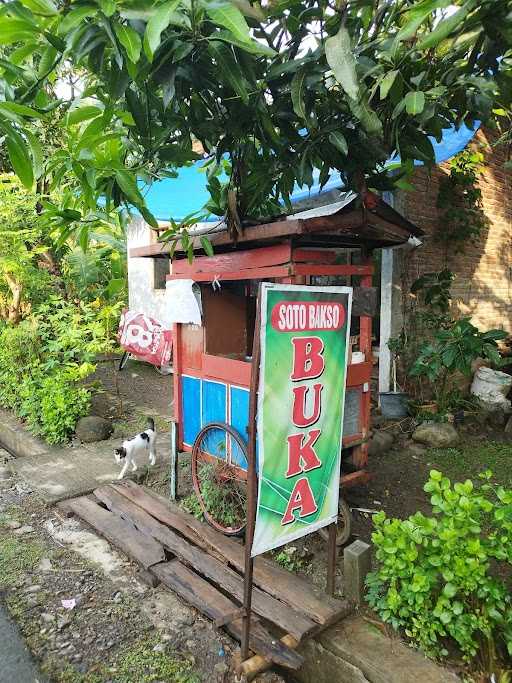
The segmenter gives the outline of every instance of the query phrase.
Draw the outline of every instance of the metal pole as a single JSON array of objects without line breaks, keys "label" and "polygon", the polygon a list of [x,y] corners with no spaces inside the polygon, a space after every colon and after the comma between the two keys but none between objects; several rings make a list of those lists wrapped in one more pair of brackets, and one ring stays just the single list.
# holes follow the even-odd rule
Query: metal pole
[{"label": "metal pole", "polygon": [[249,649],[253,575],[253,559],[251,555],[255,524],[257,492],[256,457],[256,430],[258,385],[259,379],[260,343],[260,320],[261,316],[260,305],[261,283],[260,285],[257,300],[256,317],[254,334],[249,404],[248,443],[247,497],[247,521],[245,541],[245,567],[244,576],[243,627],[241,645],[241,662],[249,658]]},{"label": "metal pole", "polygon": [[170,478],[169,482],[170,488],[170,497],[174,502],[177,498],[177,471],[178,463],[177,442],[176,433],[177,427],[175,419],[171,420],[170,445]]},{"label": "metal pole", "polygon": [[334,596],[335,588],[336,556],[337,554],[336,540],[337,532],[337,523],[332,523],[329,527],[327,559],[327,582],[326,591],[329,596]]}]

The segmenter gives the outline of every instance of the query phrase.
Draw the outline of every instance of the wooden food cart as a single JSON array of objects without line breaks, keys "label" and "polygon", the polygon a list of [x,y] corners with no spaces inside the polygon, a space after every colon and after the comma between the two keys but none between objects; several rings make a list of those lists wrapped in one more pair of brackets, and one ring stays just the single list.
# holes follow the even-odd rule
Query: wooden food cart
[{"label": "wooden food cart", "polygon": [[[249,390],[258,282],[265,281],[305,285],[347,285],[354,288],[349,359],[343,431],[342,487],[352,486],[369,480],[366,469],[370,428],[372,353],[372,316],[377,312],[378,294],[372,282],[374,271],[372,251],[377,248],[398,246],[423,233],[373,193],[367,193],[363,201],[354,195],[350,201],[306,212],[267,224],[246,227],[235,243],[226,232],[214,233],[209,237],[216,253],[212,256],[200,256],[200,239],[196,238],[196,256],[191,264],[177,245],[167,279],[191,279],[200,286],[203,326],[184,324],[174,325],[174,402],[177,425],[177,444],[179,451],[191,451],[197,436],[206,425],[213,423],[228,423],[246,440],[249,415]],[[130,257],[167,258],[169,251],[168,245],[154,244],[130,250]],[[248,466],[242,449],[232,453],[231,464],[242,479]],[[346,541],[346,529],[340,528],[339,543]]]}]

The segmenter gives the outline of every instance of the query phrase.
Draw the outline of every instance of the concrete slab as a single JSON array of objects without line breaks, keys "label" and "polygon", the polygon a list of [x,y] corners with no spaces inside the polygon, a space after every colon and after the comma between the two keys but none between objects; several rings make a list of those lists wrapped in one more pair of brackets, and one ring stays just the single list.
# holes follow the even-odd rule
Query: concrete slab
[{"label": "concrete slab", "polygon": [[299,650],[305,658],[305,665],[294,675],[300,683],[409,683],[414,680],[423,683],[461,683],[458,676],[428,659],[418,651],[410,648],[398,637],[389,637],[359,615],[344,620],[339,624],[320,634],[315,640],[309,639]]},{"label": "concrete slab", "polygon": [[9,618],[0,604],[0,659],[1,663],[0,672],[0,683],[48,683],[47,678],[40,673],[32,659],[30,652],[22,639],[15,626]]},{"label": "concrete slab", "polygon": [[[121,440],[111,440],[85,445],[79,448],[69,448],[55,449],[50,453],[30,455],[16,460],[11,464],[11,469],[48,503],[53,503],[81,495],[86,495],[99,485],[117,480],[121,467],[114,462],[114,448],[121,444]],[[157,467],[167,467],[169,462],[170,448],[168,434],[157,434]],[[137,464],[140,470],[144,470],[148,463],[148,458],[143,455],[137,457]]]},{"label": "concrete slab", "polygon": [[30,434],[14,416],[5,410],[0,410],[0,445],[18,458],[28,454],[33,455],[47,453],[55,449]]}]

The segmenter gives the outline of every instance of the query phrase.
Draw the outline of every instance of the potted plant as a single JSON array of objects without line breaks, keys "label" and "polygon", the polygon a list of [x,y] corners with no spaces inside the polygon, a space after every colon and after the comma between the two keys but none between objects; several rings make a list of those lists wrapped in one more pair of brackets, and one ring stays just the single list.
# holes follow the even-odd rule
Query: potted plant
[{"label": "potted plant", "polygon": [[397,363],[399,358],[405,347],[405,336],[403,331],[398,337],[389,339],[387,344],[392,354],[392,375],[393,391],[379,393],[380,406],[382,415],[386,418],[391,419],[399,419],[405,417],[409,414],[408,406],[409,398],[408,394],[400,389],[397,380]]},{"label": "potted plant", "polygon": [[453,389],[450,379],[458,372],[470,377],[472,370],[472,362],[480,357],[488,360],[495,365],[501,365],[501,357],[496,342],[507,337],[507,333],[502,330],[492,330],[485,332],[480,332],[471,322],[469,318],[463,318],[454,322],[449,326],[436,332],[431,340],[423,345],[417,358],[410,370],[410,376],[426,378],[431,385],[437,407],[437,412],[445,415],[450,405],[450,399]]}]

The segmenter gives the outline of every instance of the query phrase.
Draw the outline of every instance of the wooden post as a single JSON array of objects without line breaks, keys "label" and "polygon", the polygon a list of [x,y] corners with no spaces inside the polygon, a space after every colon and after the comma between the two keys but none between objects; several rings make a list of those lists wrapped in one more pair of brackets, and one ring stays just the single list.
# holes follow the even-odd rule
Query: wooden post
[{"label": "wooden post", "polygon": [[249,648],[251,613],[253,574],[253,567],[254,563],[251,553],[255,527],[257,496],[256,451],[256,432],[257,406],[259,375],[260,351],[260,337],[261,315],[260,307],[261,297],[261,285],[260,283],[257,300],[255,328],[254,333],[249,402],[248,447],[247,488],[247,521],[245,541],[244,602],[243,627],[241,645],[241,661],[245,661],[249,656]]},{"label": "wooden post", "polygon": [[337,550],[336,546],[337,526],[336,522],[335,522],[328,526],[328,534],[327,567],[327,574],[326,591],[329,596],[334,596],[335,590],[336,564],[336,560]]},{"label": "wooden post", "polygon": [[178,479],[178,459],[177,436],[177,427],[176,420],[172,419],[171,423],[170,438],[170,474],[169,479],[170,495],[170,499],[174,501],[177,499]]}]

